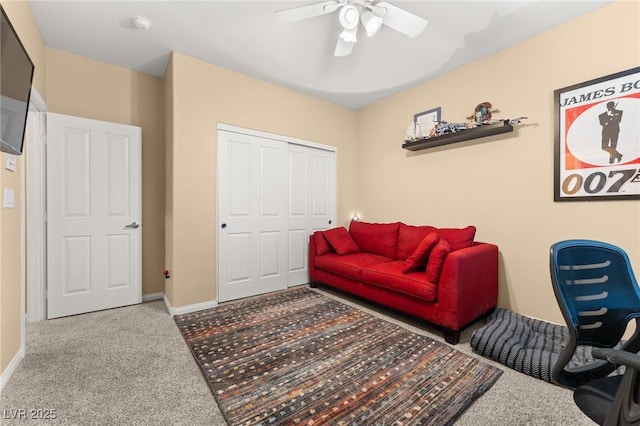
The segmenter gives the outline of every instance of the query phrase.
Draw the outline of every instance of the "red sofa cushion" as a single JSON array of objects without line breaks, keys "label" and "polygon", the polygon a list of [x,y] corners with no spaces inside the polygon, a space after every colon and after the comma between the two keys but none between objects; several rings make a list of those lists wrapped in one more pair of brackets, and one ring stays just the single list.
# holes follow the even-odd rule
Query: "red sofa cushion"
[{"label": "red sofa cushion", "polygon": [[329,253],[323,256],[319,256],[315,258],[315,268],[320,269],[340,275],[357,281],[361,281],[362,276],[361,272],[363,267],[379,263],[386,263],[391,262],[391,259],[370,253],[359,252],[345,255],[338,255],[334,253]]},{"label": "red sofa cushion", "polygon": [[360,249],[365,252],[377,254],[395,260],[397,255],[398,233],[399,222],[386,224],[378,223],[370,223],[358,221],[351,221],[349,229],[349,232]]},{"label": "red sofa cushion", "polygon": [[425,237],[419,244],[413,254],[406,259],[402,271],[404,273],[413,272],[420,269],[424,270],[425,267],[430,254],[432,250],[439,241],[439,236],[436,232],[432,232]]},{"label": "red sofa cushion", "polygon": [[316,252],[317,255],[323,255],[331,252],[331,248],[326,240],[324,236],[324,231],[315,231],[314,234],[314,240]]},{"label": "red sofa cushion", "polygon": [[339,255],[343,255],[360,251],[358,245],[356,244],[346,228],[342,227],[338,227],[324,231],[324,235],[326,239],[329,244]]},{"label": "red sofa cushion", "polygon": [[432,226],[417,226],[407,225],[403,223],[399,223],[398,236],[397,259],[400,260],[405,260],[414,252],[420,243],[429,233],[433,232],[437,229]]},{"label": "red sofa cushion", "polygon": [[471,225],[464,228],[439,228],[437,231],[442,239],[446,240],[449,243],[451,252],[464,248],[472,247],[476,231],[476,227]]},{"label": "red sofa cushion", "polygon": [[439,280],[440,274],[446,257],[450,252],[450,246],[446,239],[441,238],[431,252],[428,261],[426,269],[426,277],[428,281],[437,284]]},{"label": "red sofa cushion", "polygon": [[369,284],[410,295],[429,302],[434,302],[437,298],[437,286],[427,280],[426,272],[412,272],[407,274],[401,273],[404,266],[404,261],[394,261],[385,263],[370,265],[362,269],[362,281]]}]

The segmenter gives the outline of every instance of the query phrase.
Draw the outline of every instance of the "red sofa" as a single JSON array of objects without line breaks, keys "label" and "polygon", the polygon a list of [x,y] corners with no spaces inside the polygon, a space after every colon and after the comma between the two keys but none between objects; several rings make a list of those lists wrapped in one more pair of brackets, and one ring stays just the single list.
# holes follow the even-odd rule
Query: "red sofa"
[{"label": "red sofa", "polygon": [[330,286],[421,319],[444,329],[445,340],[451,344],[458,344],[461,330],[496,307],[498,290],[498,247],[492,244],[474,241],[476,228],[472,226],[464,228],[437,228],[430,226],[413,226],[402,223],[371,223],[351,221],[348,232],[344,227],[316,232],[310,236],[309,259],[310,285],[315,288],[319,284]]}]

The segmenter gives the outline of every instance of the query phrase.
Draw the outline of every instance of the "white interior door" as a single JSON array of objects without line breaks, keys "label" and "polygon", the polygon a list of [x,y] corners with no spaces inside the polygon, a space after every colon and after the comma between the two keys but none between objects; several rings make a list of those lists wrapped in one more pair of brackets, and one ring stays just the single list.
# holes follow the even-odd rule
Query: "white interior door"
[{"label": "white interior door", "polygon": [[53,318],[133,304],[141,302],[141,129],[137,127],[49,113],[47,118],[47,246],[48,318]]},{"label": "white interior door", "polygon": [[309,235],[318,230],[325,230],[333,225],[335,210],[335,152],[296,144],[288,144],[289,168],[288,230],[288,285],[293,286],[309,282],[308,268],[308,249]]},{"label": "white interior door", "polygon": [[265,138],[218,130],[218,203],[218,216],[219,302],[227,301],[287,288],[287,243],[286,239],[287,203],[287,144]]}]

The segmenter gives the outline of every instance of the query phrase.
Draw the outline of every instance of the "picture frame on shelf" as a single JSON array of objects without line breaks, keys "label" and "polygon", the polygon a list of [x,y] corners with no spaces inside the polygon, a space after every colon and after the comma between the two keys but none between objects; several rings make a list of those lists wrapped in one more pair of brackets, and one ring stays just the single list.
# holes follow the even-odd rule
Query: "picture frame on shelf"
[{"label": "picture frame on shelf", "polygon": [[431,130],[437,123],[441,121],[441,107],[437,107],[415,114],[414,115],[414,123],[418,124],[420,128],[420,132],[422,137],[428,136]]},{"label": "picture frame on shelf", "polygon": [[591,201],[640,199],[640,66],[631,69],[555,90],[554,97],[555,136],[554,141],[554,201]]}]

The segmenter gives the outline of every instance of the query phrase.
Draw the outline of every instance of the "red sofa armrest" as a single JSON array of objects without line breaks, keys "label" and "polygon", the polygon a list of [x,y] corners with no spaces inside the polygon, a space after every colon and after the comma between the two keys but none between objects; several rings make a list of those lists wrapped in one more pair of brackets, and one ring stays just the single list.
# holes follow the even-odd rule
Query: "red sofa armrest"
[{"label": "red sofa armrest", "polygon": [[308,263],[309,281],[310,283],[315,280],[315,263],[316,251],[315,238],[312,233],[309,238],[308,257]]},{"label": "red sofa armrest", "polygon": [[459,330],[487,312],[496,307],[498,294],[498,246],[489,243],[475,242],[473,246],[452,252],[445,259],[438,285],[438,302],[442,324],[454,330]]}]

